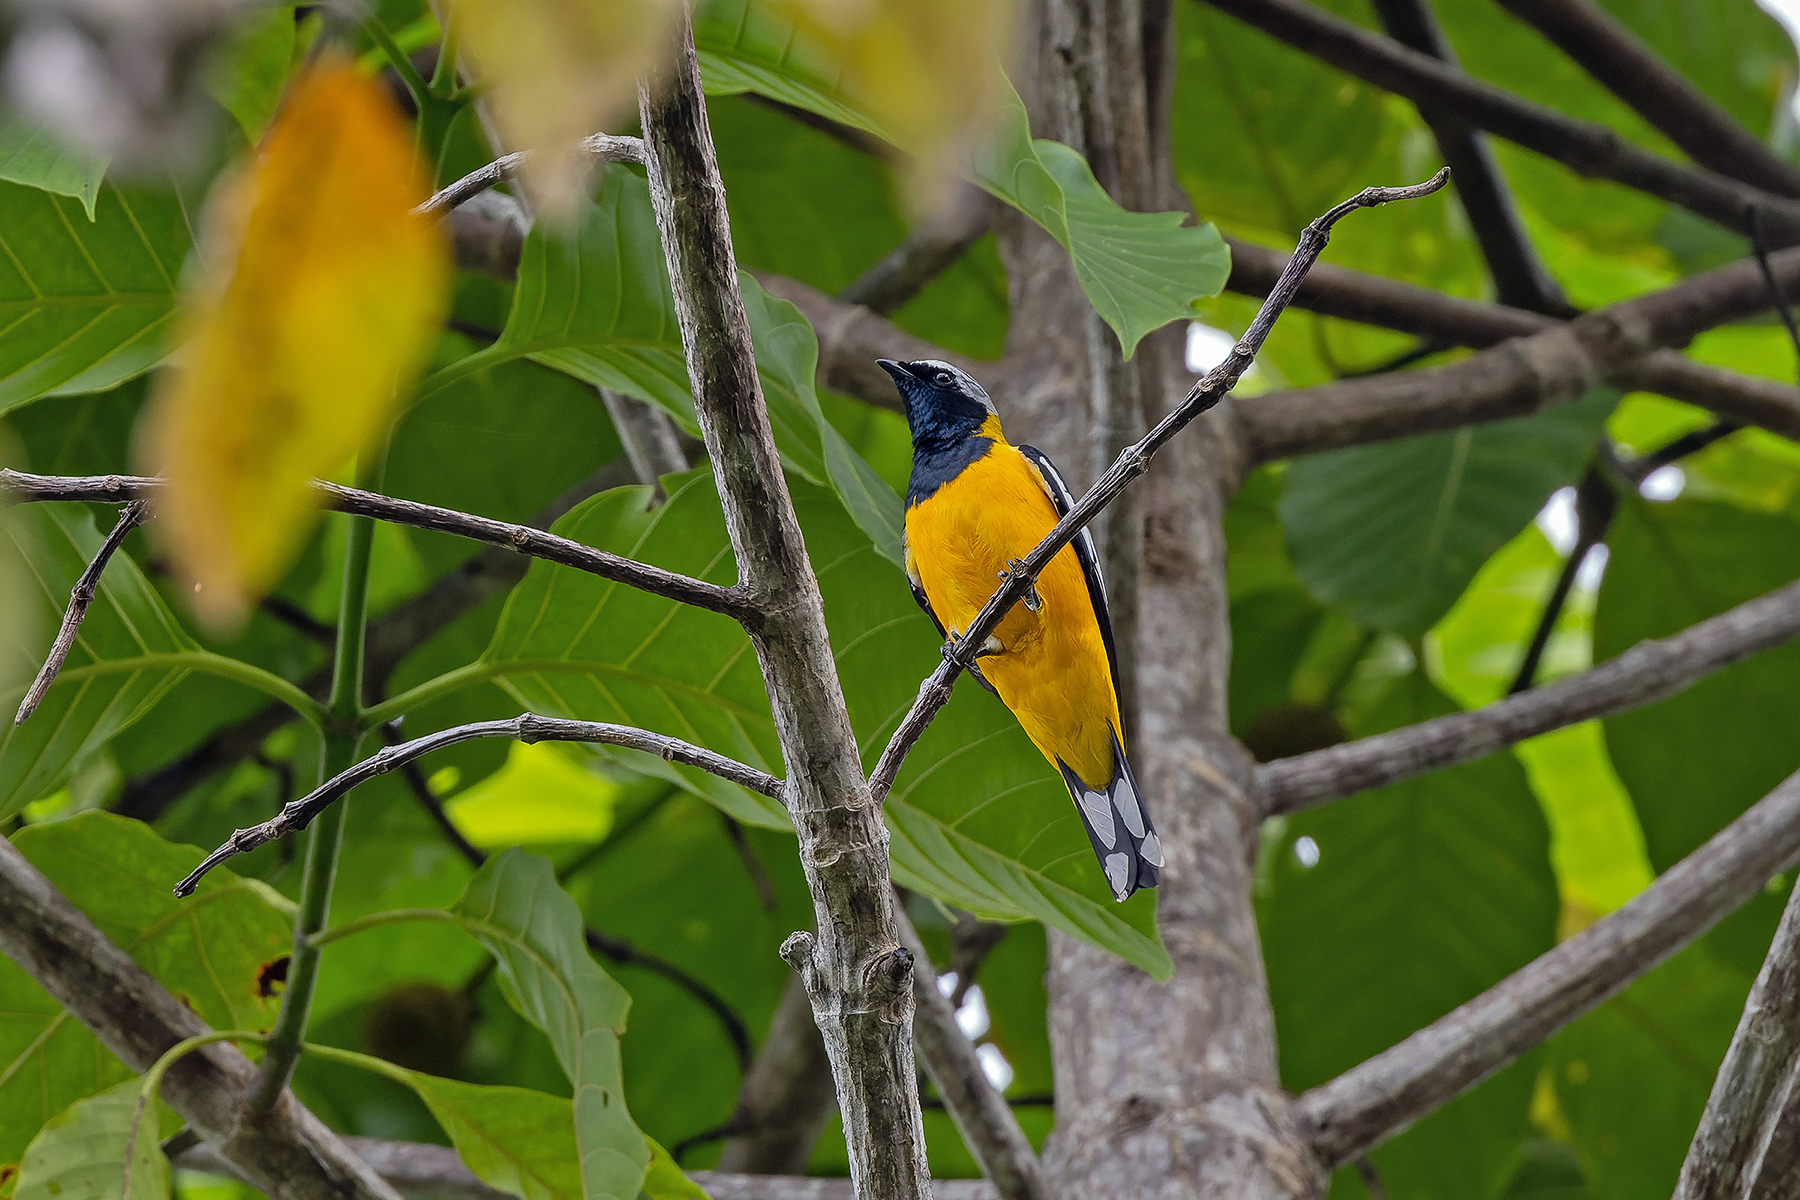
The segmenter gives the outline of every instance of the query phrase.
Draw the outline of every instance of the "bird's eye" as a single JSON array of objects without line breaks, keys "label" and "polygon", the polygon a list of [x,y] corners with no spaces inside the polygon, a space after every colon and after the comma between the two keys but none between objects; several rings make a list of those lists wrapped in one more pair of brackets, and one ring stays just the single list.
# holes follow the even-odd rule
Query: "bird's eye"
[{"label": "bird's eye", "polygon": [[935,376],[935,381],[938,385],[947,387],[954,383],[954,376],[948,371],[938,371]]}]

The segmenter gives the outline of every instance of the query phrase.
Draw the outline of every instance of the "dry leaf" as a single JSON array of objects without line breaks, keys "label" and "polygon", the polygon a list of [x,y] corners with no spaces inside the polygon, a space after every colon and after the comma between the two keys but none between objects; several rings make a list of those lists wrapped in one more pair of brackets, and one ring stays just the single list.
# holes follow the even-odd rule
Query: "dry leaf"
[{"label": "dry leaf", "polygon": [[203,244],[204,266],[186,305],[183,351],[162,379],[141,440],[150,468],[169,480],[156,523],[180,571],[194,585],[196,609],[212,625],[229,628],[279,576],[312,525],[317,503],[307,481],[339,470],[358,452],[379,443],[404,389],[421,367],[446,308],[450,253],[437,224],[410,211],[429,194],[408,126],[379,87],[343,63],[327,62],[296,82],[250,165],[216,190]]},{"label": "dry leaf", "polygon": [[580,139],[597,132],[616,132],[616,123],[636,116],[636,76],[668,55],[682,0],[453,0],[451,15],[459,45],[469,53],[506,152],[532,150],[523,178],[534,204],[547,215],[564,218],[572,214],[590,163],[577,147]]}]

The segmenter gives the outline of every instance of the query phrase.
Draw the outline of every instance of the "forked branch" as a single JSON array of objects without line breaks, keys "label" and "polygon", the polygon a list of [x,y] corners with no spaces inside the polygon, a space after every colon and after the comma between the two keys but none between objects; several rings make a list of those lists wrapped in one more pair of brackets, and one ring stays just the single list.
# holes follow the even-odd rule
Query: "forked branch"
[{"label": "forked branch", "polygon": [[1272,762],[1258,768],[1253,776],[1265,816],[1291,813],[1451,765],[1480,758],[1531,737],[1583,721],[1614,715],[1676,694],[1704,676],[1800,635],[1800,585],[1799,581],[1700,622],[1668,638],[1647,641],[1578,676],[1515,695],[1475,710],[1452,714],[1344,744]]},{"label": "forked branch", "polygon": [[[440,214],[453,209],[480,193],[516,178],[530,156],[530,150],[504,155],[446,186],[416,208],[414,212],[421,215]],[[644,145],[640,138],[595,134],[582,140],[579,147],[595,161],[644,163]]]},{"label": "forked branch", "polygon": [[1620,909],[1568,939],[1484,993],[1373,1058],[1298,1098],[1296,1111],[1311,1129],[1314,1148],[1328,1169],[1342,1165],[1436,1109],[1609,998],[1677,952],[1762,889],[1768,880],[1800,857],[1800,774],[1795,774]]},{"label": "forked branch", "polygon": [[437,749],[480,738],[507,738],[527,743],[558,741],[614,745],[649,752],[671,762],[695,767],[779,800],[783,793],[782,781],[739,762],[679,740],[627,726],[524,714],[516,718],[465,724],[386,748],[338,775],[309,794],[284,806],[276,817],[260,825],[235,831],[229,840],[213,852],[173,890],[179,897],[190,895],[202,877],[215,866],[229,858],[305,828],[322,811],[353,788]]},{"label": "forked branch", "polygon": [[1442,188],[1451,177],[1448,167],[1423,184],[1401,187],[1372,187],[1337,205],[1305,228],[1295,251],[1248,330],[1222,362],[1192,386],[1182,402],[1139,441],[1123,450],[1110,468],[1009,575],[962,634],[943,648],[944,660],[922,684],[918,696],[892,736],[870,777],[870,791],[878,803],[886,797],[908,752],[949,699],[957,675],[972,664],[975,653],[1009,610],[1030,590],[1049,560],[1145,470],[1154,454],[1190,422],[1224,398],[1250,364],[1277,319],[1293,299],[1306,275],[1326,245],[1333,225],[1354,210],[1425,196]]}]

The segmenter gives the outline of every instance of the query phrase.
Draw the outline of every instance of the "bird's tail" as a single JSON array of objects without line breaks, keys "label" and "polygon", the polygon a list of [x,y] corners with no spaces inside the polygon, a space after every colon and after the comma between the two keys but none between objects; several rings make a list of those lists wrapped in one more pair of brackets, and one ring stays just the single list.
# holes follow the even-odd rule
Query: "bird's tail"
[{"label": "bird's tail", "polygon": [[1115,733],[1113,740],[1113,765],[1111,778],[1103,792],[1090,789],[1071,768],[1058,759],[1057,765],[1075,801],[1078,812],[1116,900],[1123,901],[1139,888],[1156,887],[1163,858],[1160,842],[1141,798],[1129,763]]}]

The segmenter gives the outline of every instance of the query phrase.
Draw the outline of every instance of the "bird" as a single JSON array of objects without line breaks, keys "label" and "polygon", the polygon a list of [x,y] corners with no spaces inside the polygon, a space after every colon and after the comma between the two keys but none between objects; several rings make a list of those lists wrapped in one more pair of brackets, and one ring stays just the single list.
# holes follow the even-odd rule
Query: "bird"
[{"label": "bird", "polygon": [[[984,641],[970,670],[981,684],[1000,698],[1067,785],[1113,896],[1118,901],[1158,883],[1163,852],[1124,749],[1116,653],[1101,568],[1091,535],[1085,529],[1051,559],[1031,588]],[[1031,446],[1008,444],[991,397],[973,377],[945,361],[877,359],[902,397],[914,450],[905,506],[903,564],[915,599],[945,638],[957,641],[998,587],[1073,505],[1071,494],[1049,457]]]}]

